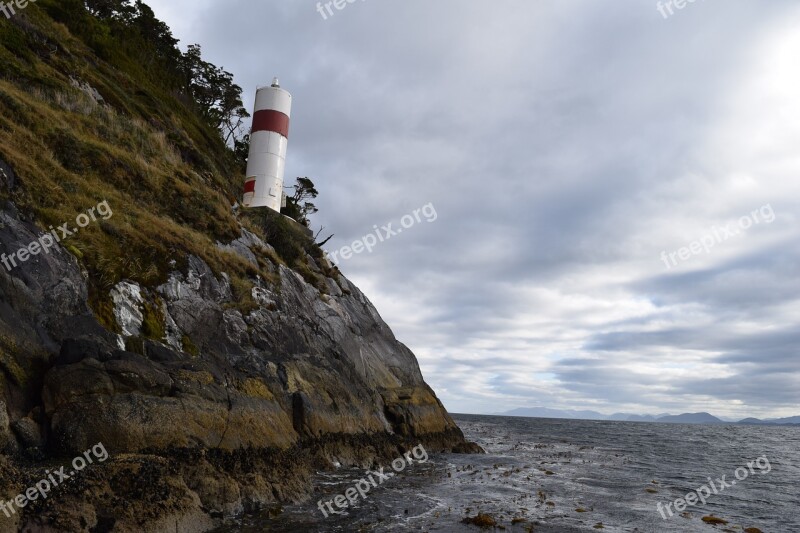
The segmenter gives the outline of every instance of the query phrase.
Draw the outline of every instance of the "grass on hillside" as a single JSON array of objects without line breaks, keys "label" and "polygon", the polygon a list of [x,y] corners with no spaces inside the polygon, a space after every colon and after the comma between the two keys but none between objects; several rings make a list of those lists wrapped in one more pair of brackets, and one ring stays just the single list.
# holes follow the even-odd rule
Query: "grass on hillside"
[{"label": "grass on hillside", "polygon": [[[63,25],[54,22],[33,3],[11,22],[0,17],[0,158],[12,166],[19,180],[13,190],[0,189],[0,199],[11,200],[42,229],[74,221],[76,216],[106,199],[114,216],[88,225],[63,243],[89,273],[90,303],[99,319],[110,329],[116,329],[107,291],[121,280],[130,279],[150,289],[164,282],[172,269],[184,270],[188,255],[200,256],[217,274],[228,273],[238,307],[245,311],[254,307],[250,294],[255,276],[273,283],[277,281],[268,263],[285,262],[322,291],[328,290],[323,276],[309,268],[306,253],[320,261],[327,275],[333,275],[312,239],[282,217],[248,210],[238,219],[230,206],[240,194],[244,175],[217,133],[207,126],[177,97],[140,74],[140,67],[124,72],[102,61]],[[274,246],[277,254],[264,253],[257,268],[236,254],[220,250],[216,244],[238,238],[242,224]],[[103,105],[73,86],[72,78],[98,89],[104,100]],[[147,335],[155,338],[164,333],[157,324],[149,324]]]}]

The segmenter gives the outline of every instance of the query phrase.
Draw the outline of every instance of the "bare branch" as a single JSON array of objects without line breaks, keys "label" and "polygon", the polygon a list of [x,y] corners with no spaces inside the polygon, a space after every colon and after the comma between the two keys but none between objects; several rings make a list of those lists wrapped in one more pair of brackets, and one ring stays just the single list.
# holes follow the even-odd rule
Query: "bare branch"
[{"label": "bare branch", "polygon": [[321,247],[327,243],[334,235],[335,234],[331,234],[331,235],[321,242],[316,244],[318,245],[317,246]]}]

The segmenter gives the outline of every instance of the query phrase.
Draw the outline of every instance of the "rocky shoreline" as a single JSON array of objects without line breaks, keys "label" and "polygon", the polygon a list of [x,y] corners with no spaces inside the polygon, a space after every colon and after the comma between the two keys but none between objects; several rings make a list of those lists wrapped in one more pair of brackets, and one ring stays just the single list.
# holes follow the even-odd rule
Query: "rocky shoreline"
[{"label": "rocky shoreline", "polygon": [[[331,469],[334,465],[375,467],[420,443],[434,451],[480,452],[476,445],[465,444],[459,430],[441,434],[421,436],[415,440],[405,440],[389,434],[327,435],[320,439],[301,443],[288,449],[244,449],[233,451],[198,449],[176,449],[150,453],[112,455],[107,462],[89,467],[52,492],[48,499],[31,502],[18,514],[7,517],[0,515],[0,531],[56,532],[60,531],[121,532],[156,531],[203,532],[219,526],[223,520],[282,504],[302,502],[312,494],[311,474],[315,471]],[[69,462],[69,458],[54,459],[43,464],[22,463],[15,466],[5,458],[0,458],[0,480],[7,500],[44,478],[46,469]]]}]

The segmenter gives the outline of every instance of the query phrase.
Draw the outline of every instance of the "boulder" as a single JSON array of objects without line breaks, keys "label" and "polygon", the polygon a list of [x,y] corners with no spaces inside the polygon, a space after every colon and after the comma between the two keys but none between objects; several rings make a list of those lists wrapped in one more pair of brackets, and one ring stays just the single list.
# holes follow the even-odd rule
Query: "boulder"
[{"label": "boulder", "polygon": [[25,448],[39,448],[45,445],[45,441],[42,434],[40,425],[35,421],[29,417],[24,417],[14,422],[11,426],[21,445]]}]

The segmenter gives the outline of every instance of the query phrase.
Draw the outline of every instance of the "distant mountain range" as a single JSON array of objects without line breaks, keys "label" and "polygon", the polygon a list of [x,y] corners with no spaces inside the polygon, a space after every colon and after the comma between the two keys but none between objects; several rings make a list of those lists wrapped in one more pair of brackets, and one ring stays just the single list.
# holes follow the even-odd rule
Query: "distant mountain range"
[{"label": "distant mountain range", "polygon": [[496,413],[500,416],[514,416],[527,417],[617,421],[689,424],[724,424],[765,425],[800,425],[800,416],[796,416],[777,419],[767,419],[747,418],[740,420],[716,417],[708,413],[687,413],[676,415],[665,413],[654,415],[645,415],[625,413],[615,413],[611,415],[606,415],[592,410],[564,410],[539,407],[533,408],[518,408],[502,413]]}]

